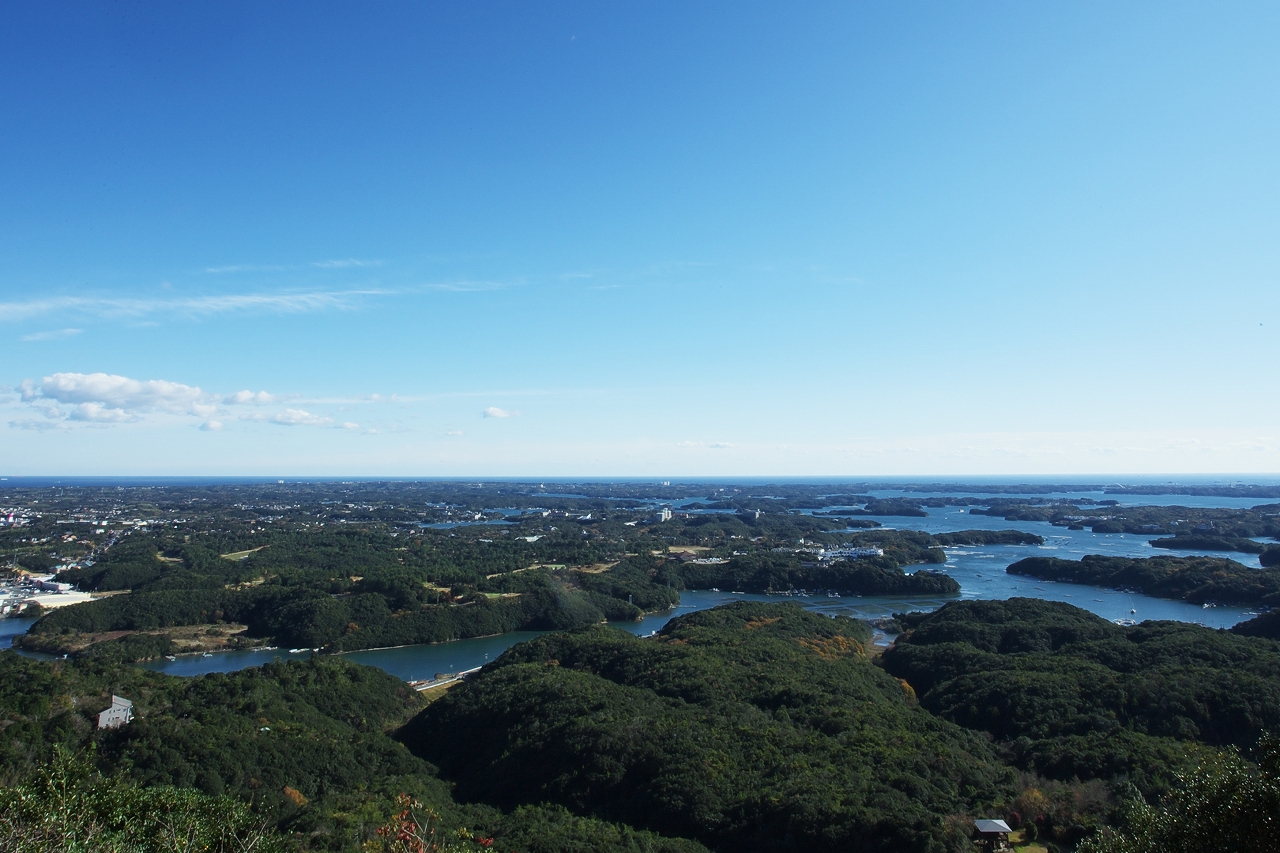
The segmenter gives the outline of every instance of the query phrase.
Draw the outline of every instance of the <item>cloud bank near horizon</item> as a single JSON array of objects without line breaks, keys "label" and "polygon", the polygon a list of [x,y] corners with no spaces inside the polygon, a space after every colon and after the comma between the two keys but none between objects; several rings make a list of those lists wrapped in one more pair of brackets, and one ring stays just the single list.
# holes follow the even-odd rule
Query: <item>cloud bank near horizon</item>
[{"label": "cloud bank near horizon", "polygon": [[[227,394],[215,394],[187,384],[164,380],[140,380],[115,374],[60,372],[36,380],[26,379],[18,385],[18,399],[39,417],[18,418],[8,422],[11,428],[42,431],[80,426],[106,426],[141,422],[158,415],[201,420],[200,429],[207,432],[222,431],[226,426],[218,417],[288,426],[330,426],[336,424],[333,418],[290,406],[270,414],[243,409],[269,406],[280,402],[280,396],[261,390],[255,392],[247,389]],[[343,421],[341,429],[359,429],[359,424]]]}]

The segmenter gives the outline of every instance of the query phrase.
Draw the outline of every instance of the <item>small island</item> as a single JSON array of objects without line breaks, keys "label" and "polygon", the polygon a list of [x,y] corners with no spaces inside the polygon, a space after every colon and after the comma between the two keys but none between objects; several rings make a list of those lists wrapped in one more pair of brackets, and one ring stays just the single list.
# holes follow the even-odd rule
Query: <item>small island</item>
[{"label": "small island", "polygon": [[1088,555],[1077,561],[1042,557],[1025,558],[1007,567],[1007,573],[1049,580],[1136,591],[1151,596],[1201,604],[1280,605],[1280,569],[1253,569],[1229,559],[1206,557],[1173,557],[1129,558]]},{"label": "small island", "polygon": [[1043,545],[1046,540],[1040,535],[1014,530],[991,531],[987,530],[963,530],[961,531],[934,534],[933,538],[940,545],[945,547],[960,546],[1016,545]]},{"label": "small island", "polygon": [[1150,545],[1155,548],[1185,550],[1210,551],[1222,551],[1252,554],[1261,554],[1268,549],[1268,546],[1246,537],[1191,533],[1189,534],[1151,540]]}]

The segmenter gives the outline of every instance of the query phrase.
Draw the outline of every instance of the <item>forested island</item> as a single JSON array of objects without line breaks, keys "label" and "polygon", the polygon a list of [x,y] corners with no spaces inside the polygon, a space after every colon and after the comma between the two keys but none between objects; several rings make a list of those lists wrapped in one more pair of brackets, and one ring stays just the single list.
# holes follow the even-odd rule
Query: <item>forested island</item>
[{"label": "forested island", "polygon": [[1043,545],[1045,541],[1041,535],[1014,530],[991,531],[987,530],[964,530],[954,532],[933,534],[933,539],[938,545],[946,547],[959,546],[1007,545]]},{"label": "forested island", "polygon": [[1214,603],[1262,606],[1280,604],[1280,568],[1253,569],[1231,560],[1221,558],[1160,556],[1142,559],[1088,555],[1077,561],[1055,558],[1033,557],[1017,561],[1007,568],[1008,573],[1102,587],[1132,590],[1156,597],[1183,600],[1199,604]]},{"label": "forested island", "polygon": [[995,516],[1010,521],[1040,521],[1074,529],[1089,529],[1096,533],[1121,533],[1163,537],[1150,542],[1155,547],[1195,550],[1225,550],[1256,554],[1277,546],[1256,542],[1254,538],[1269,538],[1280,542],[1280,504],[1259,505],[1248,509],[1194,508],[1178,506],[1144,506],[1122,507],[1099,502],[1092,504],[1043,500],[1032,502],[1015,499],[1002,499],[968,511],[972,514]]}]

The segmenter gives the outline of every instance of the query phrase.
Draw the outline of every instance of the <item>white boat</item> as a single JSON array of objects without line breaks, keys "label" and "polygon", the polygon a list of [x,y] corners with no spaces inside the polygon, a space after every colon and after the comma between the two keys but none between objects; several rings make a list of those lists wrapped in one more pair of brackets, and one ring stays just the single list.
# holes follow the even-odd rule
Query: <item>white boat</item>
[{"label": "white boat", "polygon": [[210,652],[204,652],[201,657],[209,658],[213,656]]}]

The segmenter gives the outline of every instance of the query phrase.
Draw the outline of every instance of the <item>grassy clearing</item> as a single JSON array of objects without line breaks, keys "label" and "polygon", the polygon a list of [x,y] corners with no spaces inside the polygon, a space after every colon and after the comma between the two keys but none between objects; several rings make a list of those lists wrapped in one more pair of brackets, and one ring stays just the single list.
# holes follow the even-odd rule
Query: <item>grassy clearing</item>
[{"label": "grassy clearing", "polygon": [[219,555],[223,559],[237,561],[243,560],[258,551],[262,550],[269,546],[266,545],[256,548]]},{"label": "grassy clearing", "polygon": [[1016,830],[1008,835],[1011,848],[1016,853],[1048,853],[1048,848],[1044,845],[1034,842],[1029,842],[1025,840],[1025,830]]},{"label": "grassy clearing", "polygon": [[486,579],[491,579],[517,573],[525,572],[543,568],[550,569],[562,569],[566,568],[566,564],[535,564],[522,568],[513,570],[509,572],[500,572],[486,575]]}]

